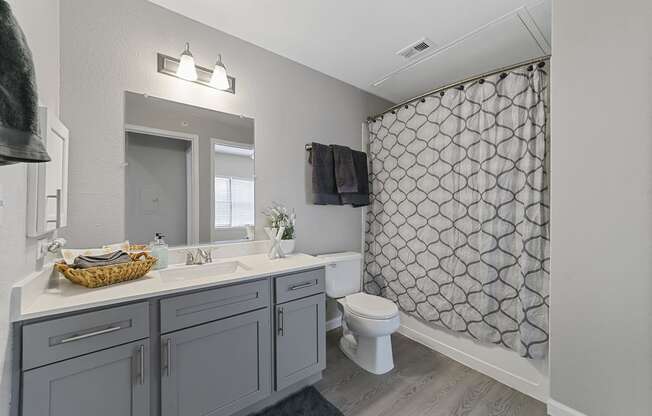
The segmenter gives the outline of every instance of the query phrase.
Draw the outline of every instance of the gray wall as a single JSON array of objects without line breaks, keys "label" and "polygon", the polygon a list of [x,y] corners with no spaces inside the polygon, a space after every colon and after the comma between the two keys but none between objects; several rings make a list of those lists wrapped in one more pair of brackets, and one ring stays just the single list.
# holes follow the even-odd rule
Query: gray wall
[{"label": "gray wall", "polygon": [[[5,206],[3,210],[3,220],[0,226],[0,416],[8,416],[10,399],[10,373],[12,366],[10,341],[11,333],[9,326],[9,297],[12,284],[41,266],[35,262],[37,241],[26,237],[26,163],[0,167],[0,187]],[[39,97],[39,101],[50,108],[56,115],[59,111],[59,0],[52,0],[45,2],[41,0],[8,0],[25,34],[34,59]]]},{"label": "gray wall", "polygon": [[[124,170],[120,163],[124,154],[123,125],[123,91],[133,91],[225,112],[244,115],[255,119],[257,184],[256,189],[258,239],[264,236],[261,209],[275,201],[296,209],[298,220],[298,250],[311,253],[361,249],[361,209],[309,205],[306,201],[304,172],[306,161],[305,143],[315,140],[360,148],[362,124],[366,117],[388,107],[389,103],[353,87],[260,48],[141,0],[63,0],[61,8],[62,115],[71,132],[69,237],[72,245],[88,246],[124,238]],[[232,95],[156,73],[156,52],[179,55],[186,41],[190,42],[197,64],[211,66],[220,52],[227,67],[237,79],[237,95]]]},{"label": "gray wall", "polygon": [[551,333],[550,356],[551,398],[590,416],[649,416],[652,409],[652,193],[652,85],[652,28],[649,1],[621,2],[579,0],[575,1],[555,1],[553,9],[553,52],[551,90],[552,153],[551,162]]},{"label": "gray wall", "polygon": [[[133,243],[148,243],[153,240],[154,233],[159,232],[164,234],[164,239],[170,246],[187,245],[187,203],[188,199],[187,188],[186,153],[190,145],[188,141],[171,139],[128,132],[127,139],[126,220],[126,237]],[[155,196],[159,202],[152,204],[149,200]]]},{"label": "gray wall", "polygon": [[254,141],[254,120],[234,115],[196,107],[172,101],[168,101],[153,97],[145,97],[141,94],[125,92],[125,123],[152,128],[178,132],[196,134],[199,138],[199,242],[209,242],[216,239],[212,234],[211,213],[212,206],[211,197],[211,190],[213,185],[210,160],[212,153],[211,138],[215,138],[253,145]]}]

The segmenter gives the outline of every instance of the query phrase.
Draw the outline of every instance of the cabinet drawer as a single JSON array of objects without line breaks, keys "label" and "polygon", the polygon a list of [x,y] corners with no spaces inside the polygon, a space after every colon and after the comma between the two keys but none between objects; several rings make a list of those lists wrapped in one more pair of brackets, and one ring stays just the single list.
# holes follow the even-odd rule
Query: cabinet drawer
[{"label": "cabinet drawer", "polygon": [[136,304],[118,307],[25,325],[22,332],[23,356],[23,369],[25,370],[70,358],[144,338],[149,337],[149,316],[147,303]]},{"label": "cabinet drawer", "polygon": [[277,277],[275,279],[275,295],[276,303],[281,303],[305,297],[324,292],[325,276],[325,268],[320,268]]},{"label": "cabinet drawer", "polygon": [[161,326],[161,332],[165,333],[216,320],[268,306],[270,301],[269,290],[269,281],[263,280],[199,292],[170,298],[162,300],[160,304]]}]

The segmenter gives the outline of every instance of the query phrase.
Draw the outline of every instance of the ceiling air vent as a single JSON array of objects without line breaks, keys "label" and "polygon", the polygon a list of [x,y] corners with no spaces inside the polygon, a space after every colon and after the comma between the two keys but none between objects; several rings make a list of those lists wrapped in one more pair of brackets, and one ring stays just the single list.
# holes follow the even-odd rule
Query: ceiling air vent
[{"label": "ceiling air vent", "polygon": [[435,49],[432,41],[427,38],[423,38],[419,40],[398,51],[396,54],[401,56],[406,59],[411,59],[417,56],[422,54],[427,51]]}]

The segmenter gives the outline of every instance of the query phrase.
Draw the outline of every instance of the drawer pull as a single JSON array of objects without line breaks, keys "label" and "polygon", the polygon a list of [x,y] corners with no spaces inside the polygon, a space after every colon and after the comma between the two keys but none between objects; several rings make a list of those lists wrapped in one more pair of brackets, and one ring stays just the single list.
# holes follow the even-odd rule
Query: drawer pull
[{"label": "drawer pull", "polygon": [[140,345],[139,348],[139,379],[140,385],[144,385],[144,379],[145,365],[144,360],[145,362],[144,345]]},{"label": "drawer pull", "polygon": [[317,282],[315,281],[309,281],[311,282],[307,282],[300,284],[292,286],[288,289],[291,291],[298,290],[313,286],[317,284]]},{"label": "drawer pull", "polygon": [[279,336],[284,336],[284,311],[282,307],[278,309],[278,332]]},{"label": "drawer pull", "polygon": [[169,377],[170,376],[171,354],[171,339],[167,339],[164,343],[163,346],[164,352],[162,355],[164,358],[163,369],[165,373],[165,375]]},{"label": "drawer pull", "polygon": [[122,329],[122,326],[114,326],[101,330],[92,332],[85,334],[72,336],[72,337],[62,339],[60,342],[62,344],[81,340],[89,338],[100,335],[111,333]]}]

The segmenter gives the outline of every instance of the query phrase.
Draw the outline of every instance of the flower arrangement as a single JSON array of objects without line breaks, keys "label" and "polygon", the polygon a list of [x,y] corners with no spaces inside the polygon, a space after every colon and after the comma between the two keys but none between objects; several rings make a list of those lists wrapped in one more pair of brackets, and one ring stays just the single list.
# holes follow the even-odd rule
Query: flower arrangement
[{"label": "flower arrangement", "polygon": [[275,202],[273,202],[271,206],[265,209],[263,213],[267,218],[270,227],[277,229],[281,227],[285,227],[284,234],[283,232],[282,240],[291,240],[295,239],[295,233],[296,215],[293,209],[291,212],[283,205]]}]

